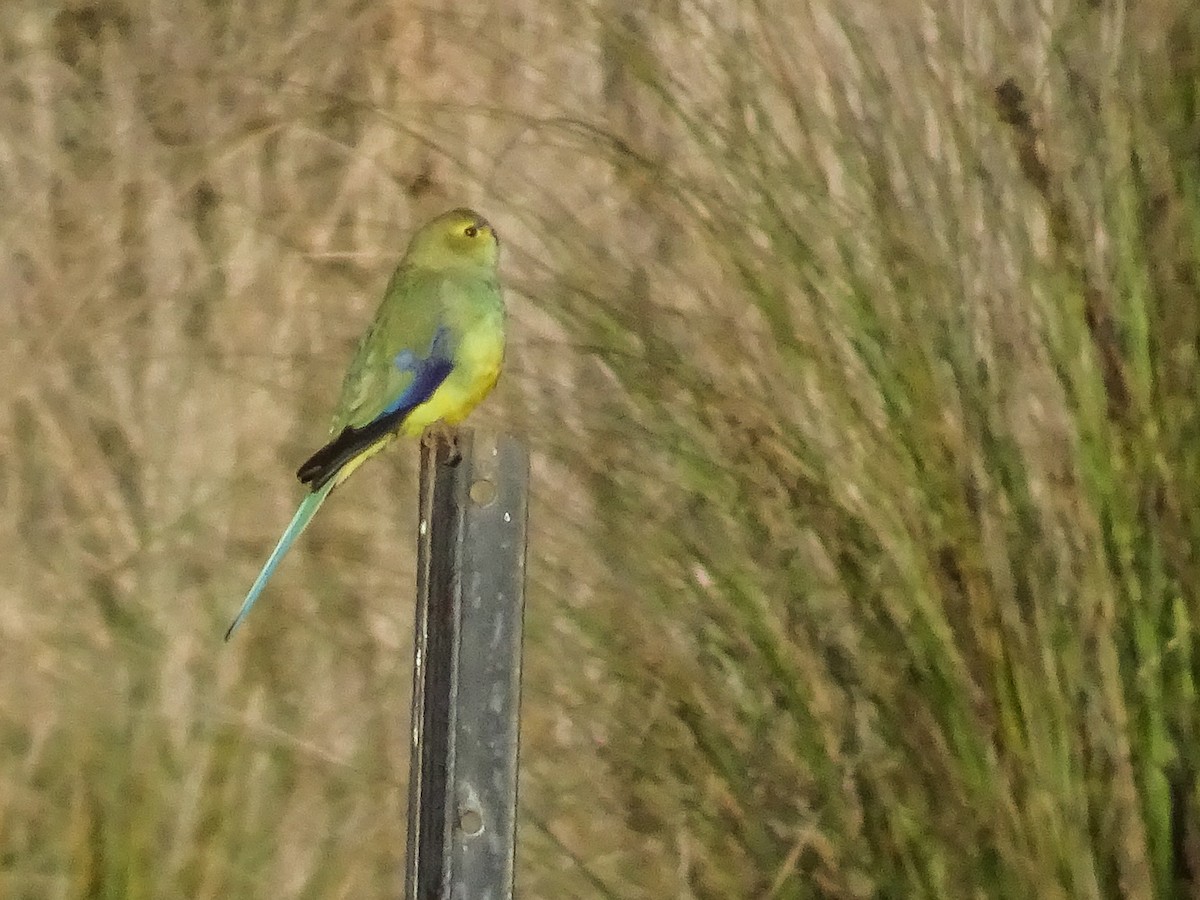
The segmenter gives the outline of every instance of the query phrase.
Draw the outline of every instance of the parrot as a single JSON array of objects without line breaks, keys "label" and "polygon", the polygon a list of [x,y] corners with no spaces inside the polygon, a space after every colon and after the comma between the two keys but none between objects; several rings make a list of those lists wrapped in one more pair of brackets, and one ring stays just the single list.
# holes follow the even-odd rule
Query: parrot
[{"label": "parrot", "polygon": [[429,426],[444,428],[460,423],[496,385],[505,354],[506,314],[498,275],[499,239],[489,222],[471,209],[457,208],[436,217],[415,231],[402,258],[391,277],[374,318],[360,340],[344,378],[330,429],[330,439],[298,468],[297,477],[309,490],[253,583],[225,635],[226,642],[244,620],[280,562],[334,488],[399,435],[418,436]]}]

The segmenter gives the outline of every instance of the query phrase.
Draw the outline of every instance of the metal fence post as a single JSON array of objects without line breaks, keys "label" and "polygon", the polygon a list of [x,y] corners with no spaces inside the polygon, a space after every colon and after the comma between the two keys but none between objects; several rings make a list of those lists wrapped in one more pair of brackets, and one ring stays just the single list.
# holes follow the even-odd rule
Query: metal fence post
[{"label": "metal fence post", "polygon": [[458,432],[457,451],[444,434],[430,430],[422,440],[418,558],[418,588],[414,642],[414,678],[405,897],[409,900],[498,900],[512,897],[515,845],[520,686],[529,456],[512,437],[475,440],[471,431]]}]

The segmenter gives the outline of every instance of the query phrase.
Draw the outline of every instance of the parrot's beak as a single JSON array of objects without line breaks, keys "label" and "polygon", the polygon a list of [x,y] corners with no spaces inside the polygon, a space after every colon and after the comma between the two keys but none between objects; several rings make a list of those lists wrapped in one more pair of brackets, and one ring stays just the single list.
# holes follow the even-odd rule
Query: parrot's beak
[{"label": "parrot's beak", "polygon": [[482,217],[478,218],[474,224],[477,229],[489,232],[498,246],[500,242],[498,235],[487,220]]}]

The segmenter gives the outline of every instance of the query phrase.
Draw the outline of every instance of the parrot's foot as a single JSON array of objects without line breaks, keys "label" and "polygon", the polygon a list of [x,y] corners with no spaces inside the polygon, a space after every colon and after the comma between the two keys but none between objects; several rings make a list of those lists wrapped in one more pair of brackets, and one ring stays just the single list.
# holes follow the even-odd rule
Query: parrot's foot
[{"label": "parrot's foot", "polygon": [[456,466],[462,461],[462,456],[459,433],[457,428],[440,420],[425,429],[423,440],[432,445],[443,443],[447,445],[449,451],[444,463],[449,466]]}]

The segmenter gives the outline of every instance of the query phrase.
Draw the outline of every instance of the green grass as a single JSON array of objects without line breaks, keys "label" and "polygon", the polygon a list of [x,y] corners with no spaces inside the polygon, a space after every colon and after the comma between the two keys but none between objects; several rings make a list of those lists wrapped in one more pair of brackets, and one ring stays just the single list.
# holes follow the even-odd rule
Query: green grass
[{"label": "green grass", "polygon": [[1134,15],[1103,4],[1017,5],[661,4],[639,12],[532,2],[482,12],[358,2],[125,6],[114,0],[60,10],[13,3],[0,9],[0,383],[0,674],[0,897],[394,897],[403,856],[416,450],[400,447],[341,489],[285,564],[243,634],[226,647],[219,635],[299,496],[289,473],[320,440],[347,356],[414,221],[465,201],[484,209],[503,236],[514,338],[504,381],[473,422],[519,433],[534,451],[518,893],[523,897],[862,898],[1184,898],[1200,889],[1200,797],[1194,627],[1200,539],[1200,154],[1200,17],[1182,0]]}]

